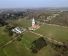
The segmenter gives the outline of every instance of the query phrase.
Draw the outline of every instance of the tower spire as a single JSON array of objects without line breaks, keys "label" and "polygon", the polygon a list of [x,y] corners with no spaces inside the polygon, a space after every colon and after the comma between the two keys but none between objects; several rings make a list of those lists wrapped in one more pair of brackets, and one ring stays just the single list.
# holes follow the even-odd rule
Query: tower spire
[{"label": "tower spire", "polygon": [[32,22],[32,27],[36,26],[35,25],[35,19],[33,17]]}]

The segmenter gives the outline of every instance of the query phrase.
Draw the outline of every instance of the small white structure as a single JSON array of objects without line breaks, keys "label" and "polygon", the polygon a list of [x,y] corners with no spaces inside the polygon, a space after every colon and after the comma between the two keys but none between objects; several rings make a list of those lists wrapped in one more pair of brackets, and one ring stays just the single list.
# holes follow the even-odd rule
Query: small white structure
[{"label": "small white structure", "polygon": [[12,29],[12,32],[19,34],[20,34],[25,31],[25,29],[18,27],[14,27],[16,28]]}]

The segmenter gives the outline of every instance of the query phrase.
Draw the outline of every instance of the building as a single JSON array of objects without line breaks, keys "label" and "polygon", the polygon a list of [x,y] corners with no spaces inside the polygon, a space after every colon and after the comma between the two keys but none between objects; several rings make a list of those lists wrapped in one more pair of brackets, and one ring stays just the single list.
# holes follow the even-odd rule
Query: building
[{"label": "building", "polygon": [[12,29],[12,33],[13,32],[17,34],[20,34],[24,32],[26,29],[18,27],[14,27],[16,28]]},{"label": "building", "polygon": [[33,17],[32,22],[32,26],[34,29],[35,25],[35,19]]},{"label": "building", "polygon": [[37,24],[36,23],[34,17],[32,20],[32,26],[28,28],[30,29],[28,30],[35,30],[39,28],[40,26]]}]

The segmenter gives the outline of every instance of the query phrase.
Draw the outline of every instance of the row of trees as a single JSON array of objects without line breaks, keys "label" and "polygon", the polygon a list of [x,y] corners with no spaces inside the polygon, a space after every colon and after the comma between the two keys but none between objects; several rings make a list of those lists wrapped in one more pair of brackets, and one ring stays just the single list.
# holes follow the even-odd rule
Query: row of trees
[{"label": "row of trees", "polygon": [[55,52],[54,56],[68,56],[68,44],[66,43],[63,44],[65,45],[53,44],[53,43],[49,46],[51,46],[51,49],[52,47]]}]

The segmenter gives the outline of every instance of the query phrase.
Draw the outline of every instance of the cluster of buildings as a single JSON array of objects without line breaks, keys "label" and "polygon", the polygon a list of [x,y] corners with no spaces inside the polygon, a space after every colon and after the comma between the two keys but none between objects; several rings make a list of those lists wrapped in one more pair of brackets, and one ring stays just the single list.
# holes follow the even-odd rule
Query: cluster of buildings
[{"label": "cluster of buildings", "polygon": [[[24,32],[25,31],[27,30],[21,27],[16,27],[11,30],[11,31],[17,34],[20,34]],[[37,25],[34,18],[32,19],[32,23],[31,27],[28,27],[29,30],[35,30],[39,28],[40,27],[38,23]]]},{"label": "cluster of buildings", "polygon": [[60,14],[53,14],[52,16],[48,16],[46,20],[44,21],[49,21],[53,19],[54,18]]}]

